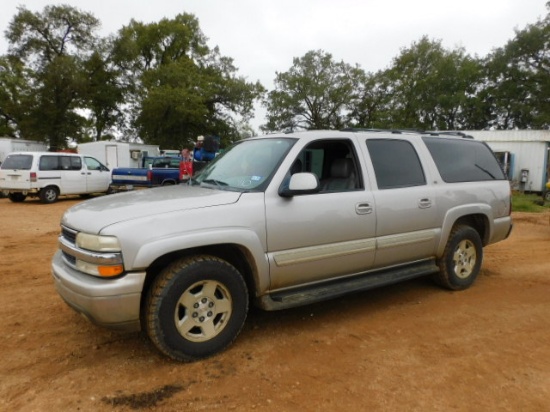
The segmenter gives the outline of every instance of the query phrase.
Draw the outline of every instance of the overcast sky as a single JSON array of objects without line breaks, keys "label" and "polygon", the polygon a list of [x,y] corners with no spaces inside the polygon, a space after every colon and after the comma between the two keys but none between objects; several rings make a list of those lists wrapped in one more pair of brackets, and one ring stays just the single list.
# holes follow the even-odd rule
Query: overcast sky
[{"label": "overcast sky", "polygon": [[[101,21],[101,35],[114,34],[132,19],[146,23],[154,22],[185,12],[196,15],[210,47],[219,46],[221,54],[233,58],[239,74],[252,82],[258,81],[271,90],[276,72],[284,72],[291,68],[293,57],[301,57],[310,50],[322,50],[331,54],[336,61],[342,60],[350,65],[358,64],[369,73],[388,67],[401,50],[426,35],[433,40],[441,40],[445,49],[463,47],[469,55],[483,57],[513,38],[515,29],[520,29],[546,15],[545,0],[303,0],[66,0],[62,1],[28,0],[2,0],[2,10],[0,14],[0,54],[5,54],[9,48],[3,33],[17,11],[17,5],[23,4],[31,11],[42,12],[46,5],[66,4],[91,13]],[[253,123],[255,127],[263,122],[261,113],[257,111],[258,117]]]}]

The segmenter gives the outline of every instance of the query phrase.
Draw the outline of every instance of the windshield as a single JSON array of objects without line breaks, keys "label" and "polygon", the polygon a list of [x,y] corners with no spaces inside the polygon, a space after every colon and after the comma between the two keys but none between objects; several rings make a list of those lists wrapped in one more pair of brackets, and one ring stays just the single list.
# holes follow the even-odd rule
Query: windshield
[{"label": "windshield", "polygon": [[282,138],[244,140],[232,146],[208,165],[191,181],[191,185],[212,186],[225,190],[252,191],[260,191],[265,189],[276,170],[294,143],[296,139]]}]

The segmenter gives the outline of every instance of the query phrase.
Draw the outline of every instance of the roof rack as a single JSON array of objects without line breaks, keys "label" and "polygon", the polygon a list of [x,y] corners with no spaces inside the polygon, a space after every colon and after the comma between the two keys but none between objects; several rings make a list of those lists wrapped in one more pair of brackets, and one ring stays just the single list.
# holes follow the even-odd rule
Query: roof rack
[{"label": "roof rack", "polygon": [[347,128],[340,130],[347,132],[383,132],[397,134],[410,133],[414,133],[427,135],[434,136],[452,136],[473,139],[473,136],[467,134],[462,132],[456,131],[427,131],[419,129],[384,129],[362,128]]},{"label": "roof rack", "polygon": [[346,129],[341,129],[341,131],[350,132],[382,132],[398,134],[407,133],[415,133],[419,134],[424,132],[423,131],[418,129],[385,129],[365,128],[344,128]]}]

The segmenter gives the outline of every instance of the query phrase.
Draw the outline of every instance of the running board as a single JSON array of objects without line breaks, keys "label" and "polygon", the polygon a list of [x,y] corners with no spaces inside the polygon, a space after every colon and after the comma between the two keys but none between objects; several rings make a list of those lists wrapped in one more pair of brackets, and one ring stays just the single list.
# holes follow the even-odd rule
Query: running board
[{"label": "running board", "polygon": [[404,281],[437,272],[439,269],[434,260],[430,260],[409,265],[396,267],[379,271],[369,272],[359,275],[338,280],[333,280],[317,284],[307,287],[302,287],[283,291],[264,296],[259,300],[260,307],[266,310],[279,310],[309,304],[339,297],[352,293],[363,291]]}]

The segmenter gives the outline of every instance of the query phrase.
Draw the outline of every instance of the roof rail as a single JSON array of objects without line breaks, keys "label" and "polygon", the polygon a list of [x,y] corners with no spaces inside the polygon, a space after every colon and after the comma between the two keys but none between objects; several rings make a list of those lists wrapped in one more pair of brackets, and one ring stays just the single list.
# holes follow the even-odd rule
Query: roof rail
[{"label": "roof rail", "polygon": [[383,132],[396,134],[409,133],[415,133],[419,134],[424,132],[423,131],[418,129],[385,129],[365,128],[344,128],[346,129],[341,129],[341,131],[348,132]]},{"label": "roof rail", "polygon": [[456,131],[427,131],[419,129],[385,129],[363,128],[345,128],[340,131],[351,132],[384,132],[396,134],[409,133],[426,134],[432,136],[453,136],[465,138],[473,139],[473,136],[467,134],[462,132]]}]

